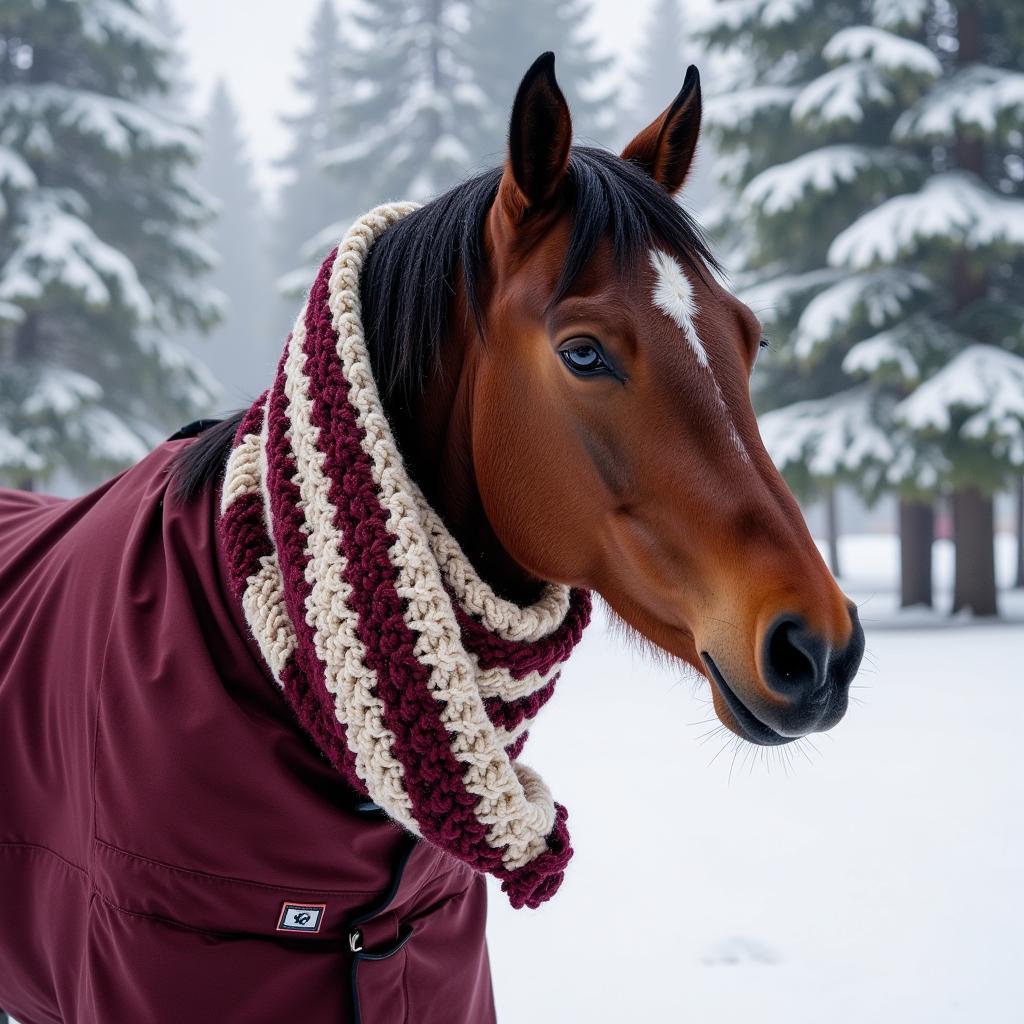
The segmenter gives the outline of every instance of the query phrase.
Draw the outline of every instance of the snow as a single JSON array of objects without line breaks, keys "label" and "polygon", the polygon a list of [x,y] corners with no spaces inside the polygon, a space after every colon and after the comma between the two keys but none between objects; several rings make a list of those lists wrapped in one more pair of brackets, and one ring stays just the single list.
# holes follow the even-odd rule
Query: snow
[{"label": "snow", "polygon": [[829,41],[823,49],[823,57],[830,62],[869,60],[882,69],[892,72],[904,72],[934,78],[941,77],[943,67],[933,52],[926,46],[877,27],[860,25],[839,30]]},{"label": "snow", "polygon": [[0,300],[0,322],[4,322],[18,324],[23,322],[25,317],[25,311],[19,306],[8,301]]},{"label": "snow", "polygon": [[831,340],[836,333],[848,328],[859,316],[865,316],[871,326],[880,327],[888,320],[901,315],[907,302],[931,288],[929,280],[922,275],[900,268],[866,272],[842,278],[819,293],[805,307],[798,322],[791,342],[798,357],[804,359],[810,357],[820,345]]},{"label": "snow", "polygon": [[[494,885],[487,929],[499,1021],[608,1023],[624,1021],[786,1024],[967,1024],[1019,1019],[1019,937],[1024,898],[1020,875],[1024,844],[1024,777],[1019,768],[1019,724],[1024,716],[1024,689],[1019,684],[1024,592],[1003,597],[1014,624],[976,624],[919,613],[901,618],[892,612],[898,551],[893,537],[847,537],[839,551],[851,574],[844,587],[860,603],[868,650],[848,717],[830,733],[783,754],[733,746],[728,736],[716,735],[705,683],[694,683],[675,668],[653,665],[622,645],[599,613],[532,734],[523,759],[542,773],[557,798],[569,807],[575,854],[560,893],[538,911],[513,911]],[[949,543],[936,544],[936,571],[942,603],[948,602]],[[1010,537],[998,538],[1003,580],[1014,552]]]},{"label": "snow", "polygon": [[885,368],[896,368],[903,382],[913,382],[917,380],[920,372],[916,361],[909,350],[909,345],[917,338],[912,325],[908,331],[908,323],[899,323],[889,329],[863,340],[852,346],[842,361],[842,370],[851,376],[864,375],[870,376]]},{"label": "snow", "polygon": [[896,416],[911,429],[922,432],[946,432],[952,428],[956,411],[973,413],[960,427],[960,435],[977,440],[995,438],[1009,444],[1009,455],[1017,454],[1016,463],[1024,463],[1024,359],[1004,349],[980,344],[967,347],[922,384],[896,407]]},{"label": "snow", "polygon": [[[219,399],[223,390],[217,379],[204,363],[195,356],[184,344],[155,330],[149,329],[140,332],[138,338],[139,348],[155,357],[159,367],[168,377],[164,390],[170,390],[173,382],[176,397],[189,408],[206,409]],[[217,291],[210,295],[226,303],[226,297]],[[136,424],[135,432],[145,435],[145,428]],[[159,435],[154,443],[159,443],[165,438]]]},{"label": "snow", "polygon": [[24,190],[34,187],[36,183],[35,175],[29,166],[19,154],[8,147],[0,145],[0,187],[5,187],[13,189]]},{"label": "snow", "polygon": [[854,471],[869,463],[885,463],[893,458],[894,449],[889,437],[876,424],[878,417],[873,414],[871,390],[866,386],[857,387],[824,398],[803,401],[763,414],[758,420],[763,443],[779,469],[805,464],[813,476],[825,479],[837,477],[844,471]]},{"label": "snow", "polygon": [[988,135],[995,133],[1001,117],[1008,113],[1024,114],[1024,73],[979,65],[963,69],[947,80],[938,84],[897,119],[893,131],[894,138],[939,141],[951,140],[959,128],[974,129]]},{"label": "snow", "polygon": [[39,190],[25,203],[22,219],[15,232],[16,244],[6,263],[0,267],[0,300],[15,301],[37,300],[48,286],[60,286],[81,294],[87,303],[98,307],[107,306],[115,301],[111,286],[116,287],[119,302],[144,322],[152,316],[153,308],[150,298],[139,280],[132,262],[119,250],[99,239],[84,220],[62,208],[68,197],[64,192],[59,197],[45,190]]},{"label": "snow", "polygon": [[725,0],[693,15],[695,31],[702,34],[720,31],[735,32],[745,27],[776,28],[790,24],[806,14],[812,6],[813,0]]},{"label": "snow", "polygon": [[145,17],[120,0],[74,0],[80,8],[84,36],[103,46],[113,39],[132,45],[139,45],[152,48],[166,49],[170,42],[153,22],[151,17]]},{"label": "snow", "polygon": [[792,108],[792,119],[813,121],[828,125],[851,122],[858,123],[864,119],[867,108],[875,104],[890,105],[894,99],[877,66],[868,60],[857,60],[836,67],[808,83],[798,94]]},{"label": "snow", "polygon": [[21,408],[26,415],[33,417],[48,414],[60,417],[76,412],[82,405],[97,401],[103,396],[103,389],[97,382],[83,374],[58,366],[47,366],[42,368],[23,400]]},{"label": "snow", "polygon": [[903,28],[915,28],[920,25],[931,8],[932,0],[871,0],[872,19],[875,24],[883,28],[893,30]]},{"label": "snow", "polygon": [[823,268],[798,274],[779,273],[740,283],[736,296],[747,305],[765,322],[785,315],[793,304],[808,292],[842,279],[841,272],[831,268]]},{"label": "snow", "polygon": [[470,164],[473,158],[464,143],[454,135],[450,133],[442,133],[434,143],[431,151],[430,158],[437,161],[445,161],[462,166]]},{"label": "snow", "polygon": [[42,457],[32,450],[19,435],[0,420],[0,470],[19,472],[41,472],[45,467],[45,462]]},{"label": "snow", "polygon": [[790,86],[758,86],[710,97],[703,102],[702,123],[706,126],[735,130],[748,126],[769,110],[790,107],[798,91]]},{"label": "snow", "polygon": [[749,204],[759,206],[764,214],[771,216],[789,212],[810,194],[828,195],[837,192],[843,184],[856,180],[865,169],[880,167],[888,171],[906,161],[906,156],[892,149],[857,145],[831,145],[810,151],[790,161],[770,167],[753,178],[742,192],[742,199]]},{"label": "snow", "polygon": [[127,155],[138,149],[157,151],[180,150],[198,159],[202,142],[197,131],[130,101],[82,89],[70,89],[51,83],[36,85],[6,86],[0,94],[0,118],[15,116],[22,120],[52,121],[66,128],[72,128],[98,140],[110,151],[119,155]]},{"label": "snow", "polygon": [[990,190],[973,175],[960,171],[951,171],[932,176],[918,192],[892,198],[865,214],[837,236],[829,247],[828,258],[832,265],[861,269],[876,263],[895,262],[929,240],[942,239],[974,249],[1001,242],[1024,246],[1024,200],[1004,197]]},{"label": "snow", "polygon": [[88,451],[91,459],[96,462],[106,462],[117,465],[130,465],[145,457],[150,452],[150,446],[142,439],[138,430],[134,429],[123,419],[111,410],[98,406],[94,406],[83,410],[66,424],[67,433]]}]

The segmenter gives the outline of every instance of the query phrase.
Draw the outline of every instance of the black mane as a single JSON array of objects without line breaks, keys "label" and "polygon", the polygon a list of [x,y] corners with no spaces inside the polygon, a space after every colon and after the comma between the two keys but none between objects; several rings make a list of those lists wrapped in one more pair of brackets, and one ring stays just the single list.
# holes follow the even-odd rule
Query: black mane
[{"label": "black mane", "polygon": [[[503,169],[495,168],[462,182],[396,223],[375,242],[367,257],[361,282],[364,328],[376,378],[383,402],[407,401],[421,389],[435,364],[448,326],[457,273],[461,270],[471,313],[479,329],[483,326],[481,292],[486,260],[482,242],[484,221],[496,195]],[[572,221],[569,245],[553,302],[564,296],[593,256],[601,238],[610,237],[616,262],[627,271],[657,242],[683,260],[698,274],[718,266],[702,234],[688,213],[640,168],[607,151],[588,147],[572,148],[567,176],[568,202]],[[216,427],[207,430],[180,454],[172,469],[174,493],[184,501],[194,496],[221,473],[242,413],[237,413]]]},{"label": "black mane", "polygon": [[[461,270],[472,317],[482,327],[481,288],[486,259],[482,244],[484,221],[496,195],[502,172],[498,167],[466,180],[401,220],[377,240],[368,254],[361,284],[364,328],[378,386],[385,403],[392,397],[407,400],[419,392],[430,373],[446,333],[456,274]],[[610,237],[617,263],[628,270],[657,241],[686,261],[698,274],[717,264],[699,228],[683,209],[639,167],[607,151],[588,147],[573,147],[570,157],[567,186],[572,228],[563,269],[552,302],[564,297],[593,255],[602,237]]]}]

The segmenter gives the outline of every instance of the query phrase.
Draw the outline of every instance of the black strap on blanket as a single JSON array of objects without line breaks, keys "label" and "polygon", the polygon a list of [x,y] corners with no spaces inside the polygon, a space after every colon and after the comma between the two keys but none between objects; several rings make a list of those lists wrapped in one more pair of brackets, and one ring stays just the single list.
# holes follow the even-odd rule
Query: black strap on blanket
[{"label": "black strap on blanket", "polygon": [[[416,836],[406,833],[401,847],[389,890],[373,905],[356,914],[349,922],[349,945],[352,956],[350,978],[354,1024],[363,1024],[358,991],[358,969],[361,962],[385,960],[399,952],[412,936],[413,930],[408,924],[401,928],[397,940],[389,948],[371,951],[363,948],[363,936],[359,926],[386,911],[396,898],[406,866],[418,842]],[[359,813],[370,814],[382,813],[382,809],[372,802],[367,802],[357,807]]]},{"label": "black strap on blanket", "polygon": [[189,423],[181,427],[172,435],[166,440],[171,441],[193,438],[197,436],[211,427],[221,422],[219,419],[205,418],[200,418]]}]

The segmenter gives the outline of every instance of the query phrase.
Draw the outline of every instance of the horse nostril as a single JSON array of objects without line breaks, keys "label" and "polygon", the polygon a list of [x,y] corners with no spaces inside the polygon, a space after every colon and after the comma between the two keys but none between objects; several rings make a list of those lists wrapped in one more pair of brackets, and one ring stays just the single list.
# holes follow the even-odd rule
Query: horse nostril
[{"label": "horse nostril", "polygon": [[822,640],[809,631],[801,620],[792,616],[783,616],[774,623],[766,635],[764,650],[764,670],[766,683],[777,693],[793,696],[801,696],[818,688],[824,681],[826,674],[828,649]]}]

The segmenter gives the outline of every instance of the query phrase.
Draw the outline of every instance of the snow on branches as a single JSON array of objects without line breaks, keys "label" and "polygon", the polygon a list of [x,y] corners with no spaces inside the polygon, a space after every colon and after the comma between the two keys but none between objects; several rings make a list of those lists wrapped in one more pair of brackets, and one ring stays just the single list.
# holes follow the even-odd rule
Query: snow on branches
[{"label": "snow on branches", "polygon": [[11,302],[31,303],[42,298],[47,288],[57,286],[77,294],[91,307],[107,307],[117,302],[142,322],[149,321],[153,312],[153,302],[141,283],[131,260],[116,248],[100,240],[87,222],[65,208],[67,197],[47,190],[37,190],[23,204],[21,218],[14,231],[14,244],[0,273],[0,299]]},{"label": "snow on branches", "polygon": [[971,345],[963,350],[897,406],[895,412],[897,419],[913,431],[925,434],[942,434],[954,430],[963,438],[992,445],[994,455],[1005,457],[1017,466],[1024,465],[1024,359],[1006,350],[988,345]]},{"label": "snow on branches", "polygon": [[832,340],[849,332],[852,326],[860,319],[877,328],[904,314],[907,306],[931,288],[929,280],[919,273],[899,268],[894,268],[845,276],[820,292],[808,302],[799,318],[791,343],[798,358],[802,360],[810,359],[820,347],[828,345]]},{"label": "snow on branches", "polygon": [[893,263],[912,253],[925,243],[939,241],[974,250],[1002,243],[1024,247],[1024,200],[1000,196],[971,174],[961,171],[950,171],[931,176],[919,192],[893,197],[862,216],[837,236],[829,248],[828,258],[831,265],[860,269],[881,263]]},{"label": "snow on branches", "polygon": [[858,472],[869,462],[884,464],[894,457],[894,448],[886,432],[875,425],[871,389],[862,385],[837,394],[796,403],[762,415],[758,420],[763,441],[774,462],[782,472],[804,465],[813,477],[835,481],[845,474]]},{"label": "snow on branches", "polygon": [[945,141],[953,137],[959,129],[968,129],[989,136],[996,136],[1002,122],[1024,127],[1024,73],[981,65],[963,69],[935,87],[899,117],[893,129],[894,138],[904,140]]},{"label": "snow on branches", "polygon": [[772,216],[787,213],[810,195],[826,196],[834,193],[843,185],[857,180],[866,172],[873,171],[887,178],[914,164],[915,160],[893,149],[859,145],[842,144],[820,147],[790,161],[769,167],[751,180],[741,195],[746,203],[758,206],[765,215]]},{"label": "snow on branches", "polygon": [[895,98],[887,82],[887,76],[876,64],[867,60],[856,60],[838,66],[809,82],[798,94],[792,108],[793,118],[798,121],[804,120],[817,125],[834,125],[863,122],[871,106],[891,106]]},{"label": "snow on branches", "polygon": [[940,77],[942,70],[939,60],[926,46],[883,29],[872,26],[860,25],[842,29],[832,37],[823,50],[823,56],[831,63],[856,60],[867,60],[878,67],[890,72],[905,72],[932,78]]}]

